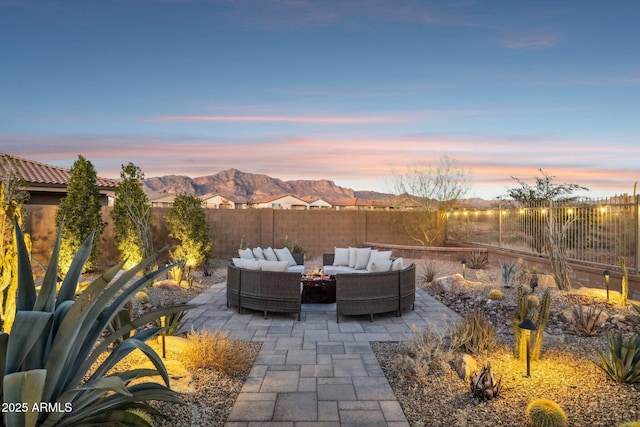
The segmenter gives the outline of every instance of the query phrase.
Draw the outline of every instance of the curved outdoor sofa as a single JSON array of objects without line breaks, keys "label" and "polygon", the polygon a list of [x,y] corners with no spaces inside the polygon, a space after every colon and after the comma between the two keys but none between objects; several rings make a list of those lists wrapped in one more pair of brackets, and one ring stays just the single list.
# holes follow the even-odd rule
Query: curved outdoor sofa
[{"label": "curved outdoor sofa", "polygon": [[[395,312],[397,316],[401,316],[403,310],[409,307],[414,308],[415,300],[415,271],[416,267],[413,263],[409,266],[395,271],[374,272],[358,271],[340,273],[336,274],[336,322],[339,322],[340,315],[369,315],[372,322],[374,314],[390,312]],[[323,254],[323,265],[329,265],[333,263],[333,254]]]},{"label": "curved outdoor sofa", "polygon": [[237,306],[240,314],[243,308],[259,311],[263,311],[265,319],[268,312],[297,313],[300,321],[301,305],[301,293],[300,288],[301,274],[297,272],[278,272],[246,269],[235,266],[233,262],[229,260],[227,276],[227,306]]}]

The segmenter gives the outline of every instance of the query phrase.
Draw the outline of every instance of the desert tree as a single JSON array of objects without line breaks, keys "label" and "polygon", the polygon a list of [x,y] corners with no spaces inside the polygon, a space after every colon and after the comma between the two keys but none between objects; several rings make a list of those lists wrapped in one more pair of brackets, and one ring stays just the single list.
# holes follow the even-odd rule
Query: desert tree
[{"label": "desert tree", "polygon": [[67,195],[61,199],[56,215],[56,226],[61,229],[61,241],[59,267],[62,274],[66,274],[70,266],[74,255],[78,250],[83,242],[91,233],[96,232],[93,240],[91,254],[85,266],[88,271],[94,266],[98,256],[98,244],[103,231],[106,225],[102,218],[102,209],[101,198],[97,182],[97,175],[93,164],[80,154],[70,170],[70,175],[67,190]]},{"label": "desert tree", "polygon": [[[210,260],[212,255],[212,245],[208,235],[209,229],[202,201],[195,196],[186,194],[178,194],[166,217],[167,230],[169,231],[169,236],[179,241],[177,245],[172,248],[171,253],[172,259],[183,264],[186,270],[188,280],[190,277],[190,272],[192,268],[202,265],[206,266]],[[183,275],[180,273],[179,281]]]},{"label": "desert tree", "polygon": [[470,187],[471,175],[469,171],[458,166],[457,162],[445,154],[439,160],[437,165],[419,166],[408,167],[404,173],[395,175],[393,187],[393,191],[401,200],[408,214],[395,216],[395,222],[411,239],[424,246],[432,246],[441,240],[446,232],[446,220],[447,212],[462,198],[466,195]]},{"label": "desert tree", "polygon": [[[10,331],[15,318],[18,281],[17,273],[18,269],[17,262],[17,255],[15,241],[15,225],[22,227],[23,219],[26,214],[24,203],[28,200],[29,195],[26,189],[26,182],[17,174],[16,160],[10,156],[2,155],[0,159],[0,281],[0,330],[6,332]],[[25,234],[25,242],[29,247],[30,243],[29,236]]]},{"label": "desert tree", "polygon": [[120,182],[115,191],[115,200],[111,215],[114,222],[115,234],[115,241],[122,258],[126,260],[124,266],[127,270],[153,254],[153,247],[151,231],[151,217],[150,213],[151,205],[147,196],[142,189],[144,174],[139,167],[130,162],[126,165],[121,165]]},{"label": "desert tree", "polygon": [[578,197],[573,194],[577,191],[589,189],[578,184],[553,182],[556,178],[539,169],[541,176],[535,178],[535,184],[531,185],[516,177],[511,177],[518,182],[518,186],[508,190],[507,195],[512,199],[520,203],[523,207],[530,208],[527,212],[531,217],[526,223],[530,227],[528,231],[535,247],[540,253],[547,251],[552,271],[556,279],[559,289],[566,290],[571,289],[570,277],[572,270],[568,262],[567,248],[569,243],[567,239],[567,231],[579,216],[570,216],[558,215],[553,208],[561,207],[576,201]]}]

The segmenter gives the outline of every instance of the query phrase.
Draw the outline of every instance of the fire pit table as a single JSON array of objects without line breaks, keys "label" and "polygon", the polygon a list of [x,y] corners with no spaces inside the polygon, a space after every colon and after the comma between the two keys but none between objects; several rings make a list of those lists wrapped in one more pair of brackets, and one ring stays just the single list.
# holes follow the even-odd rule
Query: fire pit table
[{"label": "fire pit table", "polygon": [[303,285],[302,292],[302,303],[307,304],[312,303],[321,304],[336,303],[336,281],[335,276],[319,276],[309,277],[303,276],[301,280]]}]

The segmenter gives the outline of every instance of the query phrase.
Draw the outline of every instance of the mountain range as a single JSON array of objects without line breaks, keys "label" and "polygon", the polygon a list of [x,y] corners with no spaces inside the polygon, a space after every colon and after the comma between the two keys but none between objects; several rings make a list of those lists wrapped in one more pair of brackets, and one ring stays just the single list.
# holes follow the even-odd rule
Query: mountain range
[{"label": "mountain range", "polygon": [[187,176],[173,175],[145,178],[143,188],[145,192],[185,193],[199,196],[214,193],[238,200],[248,200],[277,195],[290,194],[300,197],[306,197],[311,196],[331,200],[347,198],[359,198],[371,200],[388,198],[388,194],[372,191],[356,191],[352,189],[339,186],[330,180],[295,180],[285,181],[262,174],[258,174],[243,172],[236,169],[228,169],[212,175],[192,178]]}]

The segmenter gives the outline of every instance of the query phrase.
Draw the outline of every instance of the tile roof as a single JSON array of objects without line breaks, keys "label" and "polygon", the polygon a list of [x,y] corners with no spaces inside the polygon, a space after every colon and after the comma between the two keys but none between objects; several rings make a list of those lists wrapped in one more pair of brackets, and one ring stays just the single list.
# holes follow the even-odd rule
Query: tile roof
[{"label": "tile roof", "polygon": [[[36,184],[52,186],[67,186],[71,170],[46,164],[9,155],[4,153],[0,153],[0,174],[12,173],[19,176],[30,184]],[[97,186],[102,189],[114,189],[118,186],[118,181],[113,179],[97,177]]]}]

